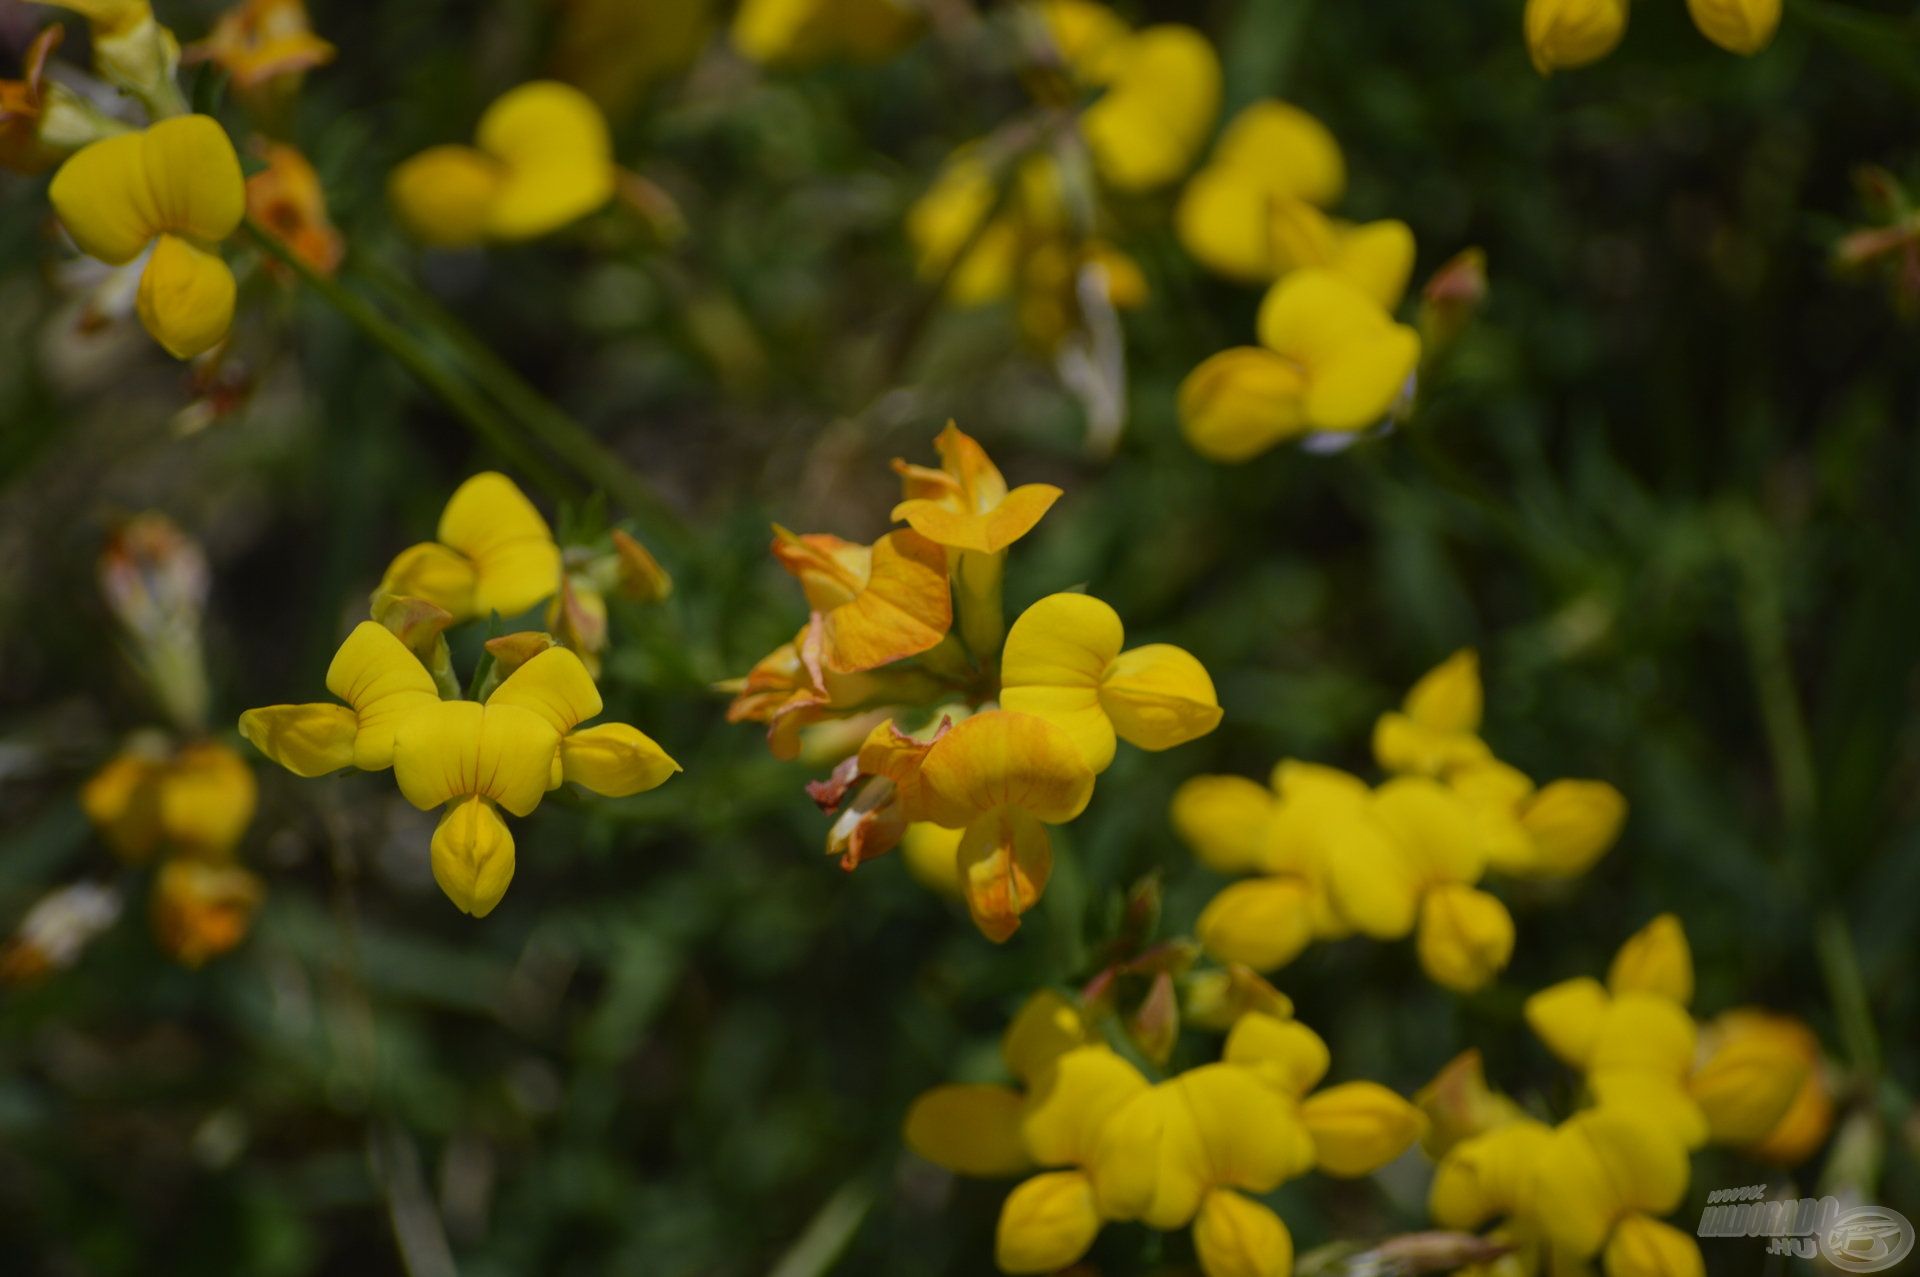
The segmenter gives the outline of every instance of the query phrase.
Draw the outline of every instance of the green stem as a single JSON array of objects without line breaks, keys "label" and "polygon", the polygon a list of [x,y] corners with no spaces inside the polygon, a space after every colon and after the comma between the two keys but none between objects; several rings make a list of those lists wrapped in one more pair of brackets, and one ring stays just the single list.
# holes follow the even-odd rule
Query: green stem
[{"label": "green stem", "polygon": [[412,334],[358,294],[312,268],[249,218],[244,228],[262,250],[295,273],[309,287],[444,402],[480,438],[500,453],[506,461],[555,498],[575,496],[575,488],[545,459],[518,437],[511,422],[464,380],[446,368]]},{"label": "green stem", "polygon": [[1869,1094],[1881,1068],[1880,1045],[1869,998],[1847,921],[1839,909],[1830,906],[1822,910],[1816,921],[1815,946],[1820,966],[1849,1057],[1864,1078]]}]

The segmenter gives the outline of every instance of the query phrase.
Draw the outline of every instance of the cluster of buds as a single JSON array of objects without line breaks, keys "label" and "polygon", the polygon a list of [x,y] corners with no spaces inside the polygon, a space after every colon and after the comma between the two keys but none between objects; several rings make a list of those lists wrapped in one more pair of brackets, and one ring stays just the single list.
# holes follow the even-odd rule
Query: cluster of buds
[{"label": "cluster of buds", "polygon": [[[500,812],[528,816],[548,791],[570,781],[602,796],[619,797],[654,789],[680,767],[649,737],[623,722],[585,726],[604,706],[585,658],[597,659],[606,637],[604,624],[591,636],[600,646],[577,652],[543,631],[518,631],[487,640],[481,668],[464,685],[453,668],[446,632],[454,623],[525,613],[573,588],[563,576],[564,556],[541,513],[506,476],[488,472],[472,477],[457,490],[442,513],[437,540],[413,545],[394,558],[373,596],[372,617],[351,631],[327,670],[326,686],[342,703],[283,704],[250,710],[240,718],[240,734],[295,775],[315,777],[346,769],[392,772],[403,796],[422,811],[443,810],[430,847],[434,877],[456,906],[483,917],[499,903],[515,870],[514,839]],[[664,594],[666,578],[650,557],[632,542],[633,590]]]},{"label": "cluster of buds", "polygon": [[1430,1120],[1427,1150],[1438,1162],[1429,1197],[1429,1213],[1440,1226],[1478,1231],[1498,1222],[1488,1237],[1509,1248],[1517,1273],[1601,1257],[1608,1277],[1674,1277],[1705,1272],[1694,1238],[1658,1218],[1675,1210],[1688,1190],[1691,1152],[1710,1141],[1777,1165],[1798,1165],[1819,1148],[1832,1124],[1832,1103],[1818,1041],[1804,1023],[1754,1008],[1733,1009],[1700,1026],[1687,1011],[1694,990],[1691,954],[1679,920],[1663,914],[1621,946],[1605,981],[1577,978],[1535,993],[1525,1004],[1526,1019],[1553,1054],[1581,1073],[1587,1105],[1553,1126],[1487,1085],[1476,1051],[1450,1063],[1416,1099]]},{"label": "cluster of buds", "polygon": [[1414,934],[1420,963],[1433,981],[1458,992],[1474,992],[1506,966],[1515,941],[1514,923],[1504,903],[1477,885],[1489,870],[1517,878],[1569,878],[1583,873],[1616,841],[1626,813],[1625,799],[1611,785],[1594,780],[1558,780],[1541,787],[1496,757],[1479,734],[1483,697],[1476,654],[1463,650],[1420,679],[1398,710],[1381,716],[1374,734],[1375,759],[1392,777],[1376,788],[1340,769],[1291,759],[1277,764],[1269,786],[1238,776],[1201,776],[1182,785],[1171,806],[1174,827],[1200,860],[1218,872],[1248,876],[1220,892],[1199,917],[1198,940],[1214,957],[1269,972],[1289,963],[1312,942],[1359,934],[1386,941]]},{"label": "cluster of buds", "polygon": [[[1617,47],[1627,31],[1629,0],[1527,0],[1522,23],[1528,52],[1540,75],[1581,67],[1603,59]],[[1727,51],[1744,56],[1756,55],[1770,45],[1781,20],[1784,0],[1686,0],[1693,23],[1703,36]]]},{"label": "cluster of buds", "polygon": [[1255,1198],[1313,1170],[1344,1179],[1365,1176],[1398,1157],[1421,1136],[1427,1122],[1418,1108],[1385,1087],[1363,1080],[1321,1087],[1332,1060],[1324,1040],[1284,1010],[1248,1010],[1233,1021],[1220,1058],[1155,1081],[1103,1040],[1094,1010],[1048,991],[1030,997],[1003,1037],[1001,1055],[1014,1084],[947,1084],[921,1095],[906,1115],[904,1138],[913,1151],[955,1173],[985,1177],[1025,1177],[1004,1200],[996,1236],[996,1262],[1003,1273],[1052,1273],[1081,1259],[1107,1222],[1138,1221],[1161,1232],[1190,1228],[1201,1270],[1209,1277],[1292,1272],[1292,1237],[1279,1215]]},{"label": "cluster of buds", "polygon": [[870,730],[827,780],[809,788],[824,811],[837,814],[827,844],[848,870],[892,849],[916,826],[930,827],[915,838],[949,865],[978,927],[996,941],[1009,937],[1046,886],[1053,858],[1047,828],[1078,817],[1121,740],[1152,751],[1170,748],[1211,732],[1222,716],[1210,677],[1192,654],[1165,643],[1126,648],[1121,620],[1110,606],[1086,594],[1051,594],[1006,626],[1002,583],[1007,549],[1033,529],[1062,494],[1049,484],[1011,488],[977,442],[951,424],[935,440],[942,464],[936,469],[895,461],[905,489],[892,518],[907,525],[868,545],[776,528],[772,552],[802,585],[812,612],[801,631],[734,684],[730,720],[764,722],[776,756],[796,757],[804,730],[831,722]]}]

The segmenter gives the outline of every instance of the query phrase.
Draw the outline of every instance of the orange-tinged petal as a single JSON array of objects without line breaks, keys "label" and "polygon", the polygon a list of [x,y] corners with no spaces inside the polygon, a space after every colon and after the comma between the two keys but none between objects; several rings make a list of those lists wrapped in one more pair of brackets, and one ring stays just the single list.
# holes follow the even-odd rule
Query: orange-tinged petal
[{"label": "orange-tinged petal", "polygon": [[930,650],[945,637],[952,624],[952,602],[945,550],[917,532],[905,528],[881,538],[872,546],[871,569],[864,585],[852,599],[826,613],[827,665],[836,672],[849,673],[868,670]]},{"label": "orange-tinged petal", "polygon": [[1060,823],[1073,819],[1084,809],[1093,789],[1093,773],[1070,736],[1053,724],[1032,715],[1002,710],[976,714],[951,729],[929,750],[921,768],[933,820],[950,827],[970,826],[976,816],[1004,808],[1021,811],[1045,823]]},{"label": "orange-tinged petal", "polygon": [[903,521],[923,536],[947,548],[984,553],[998,553],[1030,532],[1064,492],[1049,484],[1026,484],[1009,492],[990,509],[980,512],[953,510],[942,502],[926,499],[907,500],[896,505],[890,516],[896,521]]},{"label": "orange-tinged petal", "polygon": [[920,1095],[909,1108],[904,1124],[904,1142],[918,1155],[958,1174],[981,1177],[1011,1176],[1025,1171],[1032,1163],[1021,1140],[1020,1125],[1026,1102],[1019,1092],[1004,1086],[972,1084],[939,1086]]},{"label": "orange-tinged petal", "polygon": [[1283,876],[1253,879],[1229,885],[1204,908],[1196,925],[1196,933],[1206,951],[1223,962],[1243,964],[1259,972],[1270,972],[1288,964],[1312,941],[1314,934],[1313,892],[1309,884],[1298,878]]},{"label": "orange-tinged petal", "polygon": [[1211,460],[1229,463],[1244,461],[1285,441],[1308,432],[1310,426],[1305,417],[1306,378],[1299,362],[1259,347],[1239,347],[1217,353],[1195,368],[1183,381],[1179,391],[1179,414],[1183,436],[1196,451]]},{"label": "orange-tinged petal", "polygon": [[353,749],[353,764],[363,770],[381,770],[393,764],[394,730],[401,719],[414,711],[439,704],[439,695],[431,675],[406,646],[383,625],[368,620],[357,625],[337,651],[326,674],[326,689],[352,708],[359,726]]},{"label": "orange-tinged petal", "polygon": [[445,812],[435,830],[430,846],[433,875],[443,891],[462,911],[478,918],[488,915],[502,897],[514,873],[514,841],[510,831],[491,801],[474,795],[459,802]]},{"label": "orange-tinged petal", "polygon": [[1102,1223],[1089,1177],[1079,1171],[1057,1171],[1034,1176],[1016,1187],[1003,1204],[996,1231],[995,1263],[1002,1272],[1012,1274],[1052,1273],[1077,1261],[1091,1245]]},{"label": "orange-tinged petal", "polygon": [[482,617],[493,611],[507,617],[523,612],[555,593],[559,586],[560,554],[546,520],[513,482],[498,472],[482,472],[466,480],[455,492],[442,513],[437,534],[437,541],[460,552],[473,564],[474,574],[472,613]]},{"label": "orange-tinged petal", "polygon": [[216,346],[231,329],[237,286],[230,270],[219,256],[170,233],[161,235],[141,276],[136,296],[136,309],[143,326],[165,350],[179,359],[189,359]]},{"label": "orange-tinged petal", "polygon": [[1121,653],[1105,667],[1098,699],[1119,737],[1140,748],[1158,752],[1196,739],[1214,730],[1223,715],[1210,677],[1199,661],[1184,649],[1168,644],[1148,644]]},{"label": "orange-tinged petal", "polygon": [[1069,735],[1094,771],[1104,770],[1113,760],[1116,730],[1103,703],[1102,684],[1112,663],[1120,654],[1125,635],[1118,614],[1104,602],[1085,594],[1060,593],[1043,598],[1025,611],[1010,627],[1002,654],[1002,705],[1010,710],[1041,717]]},{"label": "orange-tinged petal", "polygon": [[489,707],[514,706],[530,711],[550,725],[558,736],[565,736],[580,723],[599,714],[603,707],[602,697],[578,656],[564,647],[547,647],[519,666],[493,690],[486,702]]},{"label": "orange-tinged petal", "polygon": [[500,162],[504,172],[487,212],[488,234],[499,239],[526,239],[554,231],[607,204],[615,190],[611,137],[604,117],[591,99],[574,87],[555,81],[537,81],[514,88],[491,104],[476,127],[477,147]]},{"label": "orange-tinged petal", "polygon": [[1122,1107],[1150,1086],[1135,1067],[1103,1045],[1088,1045],[1065,1052],[1032,1082],[1020,1128],[1026,1149],[1035,1163],[1042,1166],[1087,1165],[1093,1161],[1105,1123]]},{"label": "orange-tinged petal", "polygon": [[965,830],[957,851],[957,867],[961,888],[976,926],[990,939],[1001,943],[1017,930],[1023,914],[1039,901],[1051,872],[1051,846],[1045,827],[1026,811],[1002,807],[975,818]]},{"label": "orange-tinged petal", "polygon": [[1204,1277],[1290,1277],[1294,1252],[1290,1234],[1281,1219],[1267,1206],[1227,1189],[1213,1189],[1203,1199],[1192,1229],[1194,1244]]},{"label": "orange-tinged petal", "polygon": [[440,702],[404,715],[395,728],[393,762],[395,779],[407,801],[426,811],[455,798],[476,795],[486,796],[516,816],[529,814],[548,790],[551,766],[560,739],[550,723],[531,711],[513,705],[482,705],[467,701]]},{"label": "orange-tinged petal", "polygon": [[347,707],[329,703],[310,704],[269,706],[245,711],[239,721],[239,733],[263,753],[299,777],[317,777],[355,765],[355,743],[360,729],[356,714]]},{"label": "orange-tinged petal", "polygon": [[128,861],[137,863],[151,857],[160,845],[159,780],[165,764],[131,752],[115,756],[86,782],[79,794],[82,811],[116,853]]},{"label": "orange-tinged petal", "polygon": [[637,729],[625,723],[612,723],[576,730],[563,737],[558,754],[564,779],[607,797],[622,797],[654,789],[682,768],[657,743]]},{"label": "orange-tinged petal", "polygon": [[448,144],[432,147],[408,159],[394,169],[388,180],[388,197],[410,234],[428,245],[447,248],[469,247],[482,242],[487,233],[492,211],[506,176],[502,163],[469,146]]}]

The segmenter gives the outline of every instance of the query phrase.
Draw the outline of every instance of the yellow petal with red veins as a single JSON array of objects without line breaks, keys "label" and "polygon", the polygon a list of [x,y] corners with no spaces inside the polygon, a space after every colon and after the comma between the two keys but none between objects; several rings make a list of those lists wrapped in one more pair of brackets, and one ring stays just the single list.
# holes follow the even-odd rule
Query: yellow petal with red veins
[{"label": "yellow petal with red veins", "polygon": [[1607,983],[1610,991],[1616,995],[1627,993],[1643,993],[1665,998],[1684,1008],[1692,1001],[1694,977],[1690,948],[1682,925],[1675,914],[1667,913],[1658,916],[1624,943],[1610,966]]},{"label": "yellow petal with red veins", "polygon": [[996,1230],[995,1261],[1001,1272],[1012,1274],[1052,1273],[1077,1261],[1091,1245],[1102,1223],[1088,1176],[1079,1171],[1057,1171],[1034,1176],[1017,1186],[1004,1202]]},{"label": "yellow petal with red veins", "polygon": [[1175,792],[1168,814],[1177,834],[1201,862],[1218,873],[1248,874],[1260,868],[1266,855],[1269,827],[1275,815],[1276,802],[1273,792],[1254,781],[1239,776],[1203,775],[1186,780]]},{"label": "yellow petal with red veins", "polygon": [[471,611],[480,617],[495,611],[506,617],[522,612],[555,593],[559,586],[560,554],[546,520],[512,481],[497,472],[484,472],[470,477],[456,490],[442,513],[436,539],[466,556],[474,566],[475,577]]},{"label": "yellow petal with red veins", "polygon": [[955,857],[961,888],[976,926],[995,943],[1006,941],[1020,925],[1022,915],[1038,902],[1051,873],[1051,846],[1045,827],[1026,811],[1003,807],[975,818],[965,829]]},{"label": "yellow petal with red veins", "polygon": [[1208,459],[1225,463],[1243,462],[1289,439],[1305,434],[1311,427],[1305,417],[1306,378],[1299,362],[1258,347],[1239,347],[1216,353],[1193,370],[1180,385],[1178,404],[1182,433],[1192,447]]},{"label": "yellow petal with red veins", "polygon": [[548,789],[551,764],[560,739],[550,723],[526,709],[508,705],[482,705],[466,701],[441,702],[405,715],[395,727],[393,766],[396,781],[408,802],[427,811],[457,797],[481,794],[519,817],[531,813]]},{"label": "yellow petal with red veins", "polygon": [[384,626],[370,620],[358,624],[337,651],[326,674],[326,689],[353,708],[360,729],[354,743],[353,764],[364,770],[381,770],[393,764],[395,726],[410,712],[439,704],[439,695],[431,675],[407,647]]},{"label": "yellow petal with red veins", "polygon": [[1105,669],[1100,688],[1100,703],[1121,738],[1142,749],[1159,751],[1192,741],[1212,731],[1223,717],[1211,679],[1201,662],[1183,649],[1169,644],[1149,644],[1120,653]]},{"label": "yellow petal with red veins", "polygon": [[946,1085],[924,1092],[911,1104],[904,1122],[904,1141],[916,1154],[956,1174],[985,1177],[1017,1175],[1032,1165],[1021,1140],[1020,1123],[1026,1101],[1016,1090],[998,1085]]},{"label": "yellow petal with red veins", "polygon": [[607,797],[622,797],[654,789],[682,769],[656,742],[626,723],[611,723],[574,731],[562,738],[559,754],[564,779]]},{"label": "yellow petal with red veins", "polygon": [[602,712],[603,699],[578,656],[563,647],[547,647],[515,669],[487,698],[488,707],[515,706],[532,712],[551,726],[556,734],[563,737],[580,723]]},{"label": "yellow petal with red veins", "polygon": [[1281,1219],[1268,1207],[1230,1190],[1214,1189],[1205,1195],[1194,1224],[1193,1241],[1204,1277],[1287,1277],[1292,1271],[1293,1249],[1290,1234]]},{"label": "yellow petal with red veins", "polygon": [[1407,1100],[1377,1083],[1356,1081],[1325,1089],[1306,1098],[1301,1105],[1301,1118],[1315,1142],[1317,1168],[1334,1176],[1355,1177],[1372,1173],[1403,1154],[1422,1134],[1427,1124],[1424,1115]]},{"label": "yellow petal with red veins", "polygon": [[1500,899],[1479,890],[1450,883],[1431,888],[1423,897],[1416,946],[1424,970],[1437,983],[1462,994],[1480,989],[1508,964],[1515,940],[1515,928],[1510,914]]},{"label": "yellow petal with red veins", "polygon": [[1085,594],[1059,593],[1041,599],[1023,613],[1009,630],[1001,660],[1002,704],[1006,709],[1042,718],[1069,734],[1094,772],[1102,771],[1112,762],[1116,738],[1114,725],[1102,703],[1102,683],[1112,662],[1120,656],[1125,634],[1118,614],[1104,602]]},{"label": "yellow petal with red veins", "polygon": [[1310,1091],[1324,1076],[1330,1065],[1330,1050],[1317,1033],[1299,1022],[1259,1012],[1249,1012],[1238,1019],[1229,1034],[1222,1054],[1226,1062],[1252,1070],[1287,1095],[1298,1098]]},{"label": "yellow petal with red veins", "polygon": [[433,247],[460,248],[479,244],[486,236],[493,207],[506,177],[502,164],[472,147],[451,144],[432,147],[401,163],[388,178],[388,198],[413,237]]},{"label": "yellow petal with red veins", "polygon": [[237,289],[231,271],[219,256],[171,234],[160,235],[138,285],[135,306],[143,326],[165,350],[179,359],[189,359],[210,349],[223,339],[231,326]]},{"label": "yellow petal with red veins", "polygon": [[482,797],[469,797],[446,810],[435,830],[430,845],[432,873],[444,892],[459,909],[478,918],[488,915],[502,897],[514,873],[514,841],[508,827],[491,802]]},{"label": "yellow petal with red veins", "polygon": [[1313,890],[1304,880],[1289,876],[1250,879],[1226,887],[1204,908],[1196,925],[1196,933],[1206,951],[1223,962],[1243,964],[1263,974],[1287,965],[1311,942],[1314,933]]},{"label": "yellow petal with red veins", "polygon": [[872,547],[871,569],[863,587],[851,600],[825,614],[828,668],[843,674],[868,670],[930,650],[946,636],[953,618],[945,550],[915,531],[902,529],[879,539]]},{"label": "yellow petal with red veins", "polygon": [[1021,811],[1045,823],[1062,823],[1080,815],[1092,793],[1094,776],[1071,737],[1053,724],[1032,715],[1003,710],[976,714],[951,729],[928,751],[921,769],[932,819],[949,827],[968,827],[976,816],[1004,808]]},{"label": "yellow petal with red veins", "polygon": [[357,718],[350,708],[330,703],[270,706],[246,711],[239,720],[239,733],[269,758],[300,777],[317,777],[355,765],[355,742],[360,730]]},{"label": "yellow petal with red veins", "polygon": [[590,98],[571,86],[555,81],[535,81],[509,91],[489,106],[476,127],[477,147],[500,162],[505,172],[488,210],[487,233],[499,239],[526,239],[554,231],[604,206],[614,193],[615,179],[611,137],[604,116]]}]

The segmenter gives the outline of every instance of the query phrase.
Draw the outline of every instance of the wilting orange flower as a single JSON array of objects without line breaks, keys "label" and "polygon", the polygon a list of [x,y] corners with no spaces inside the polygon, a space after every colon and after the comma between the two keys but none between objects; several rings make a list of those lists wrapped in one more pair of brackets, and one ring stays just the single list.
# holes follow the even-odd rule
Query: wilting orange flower
[{"label": "wilting orange flower", "polygon": [[45,63],[64,37],[64,27],[56,24],[46,27],[29,47],[23,59],[22,76],[17,80],[0,80],[0,166],[24,173],[37,173],[52,165],[66,153],[43,134],[43,122],[46,118],[49,94],[61,92],[60,86],[45,82]]},{"label": "wilting orange flower", "polygon": [[332,275],[344,254],[343,239],[328,217],[324,194],[313,166],[294,146],[269,141],[256,149],[267,166],[246,179],[247,215],[317,274]]},{"label": "wilting orange flower", "polygon": [[952,611],[945,552],[937,544],[914,530],[896,531],[867,546],[825,534],[798,535],[776,525],[772,551],[781,564],[800,581],[812,610],[823,618],[825,668],[844,674],[865,671],[924,652],[938,645],[951,627]]},{"label": "wilting orange flower", "polygon": [[246,936],[265,891],[258,877],[239,866],[178,857],[163,865],[156,878],[151,897],[151,922],[156,940],[168,954],[187,967],[195,968],[235,947]]},{"label": "wilting orange flower", "polygon": [[299,74],[334,60],[336,47],[313,33],[303,0],[243,0],[222,14],[208,37],[183,51],[188,61],[212,61],[229,74],[238,89],[254,89],[279,76]]},{"label": "wilting orange flower", "polygon": [[799,730],[816,722],[854,712],[876,702],[881,680],[871,673],[842,674],[827,669],[823,656],[824,630],[817,618],[802,629],[792,642],[781,646],[755,664],[744,678],[723,687],[736,693],[727,713],[728,722],[761,722],[767,724],[770,749],[776,758],[789,760],[799,755]]}]

